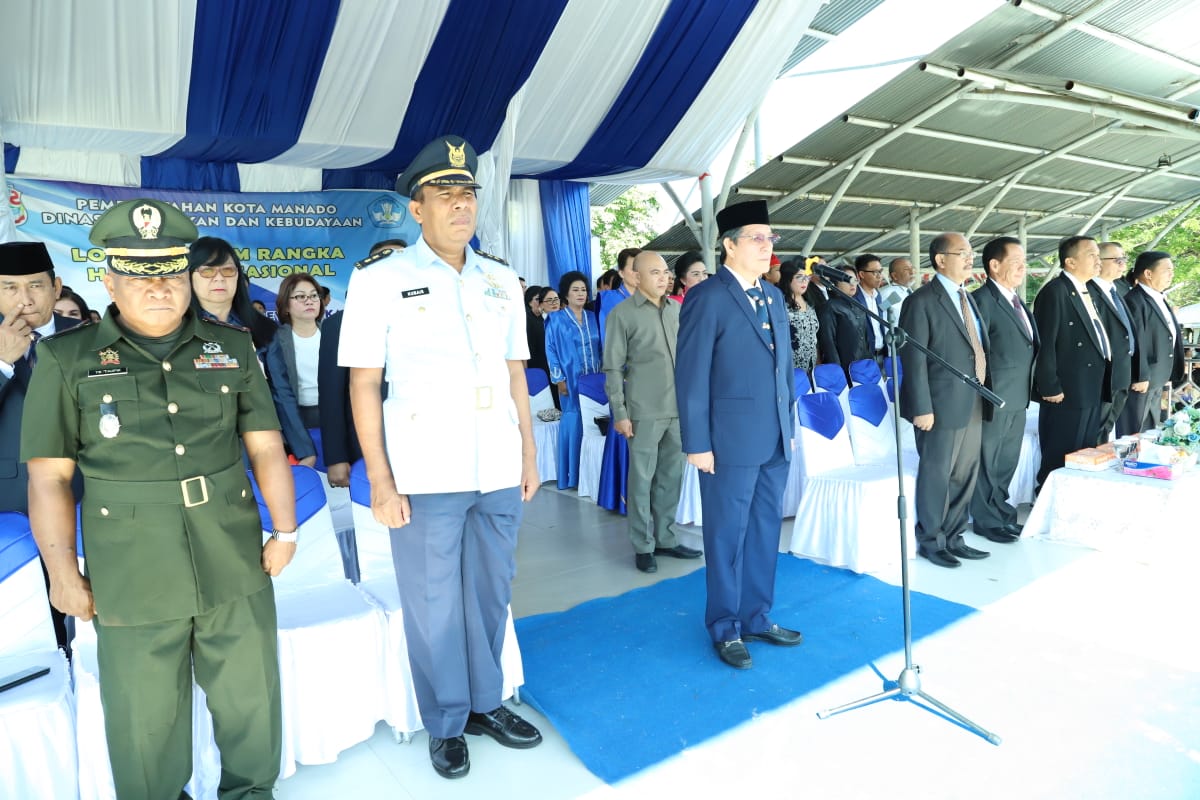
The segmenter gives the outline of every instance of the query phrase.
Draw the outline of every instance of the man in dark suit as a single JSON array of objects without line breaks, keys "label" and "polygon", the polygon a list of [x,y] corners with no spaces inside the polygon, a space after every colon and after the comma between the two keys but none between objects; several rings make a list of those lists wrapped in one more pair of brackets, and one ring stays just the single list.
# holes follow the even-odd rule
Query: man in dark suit
[{"label": "man in dark suit", "polygon": [[[829,287],[819,275],[813,273],[809,284],[804,293],[805,301],[819,312],[822,307],[829,302]],[[818,256],[812,256],[800,260],[806,269],[811,269],[812,265],[816,263],[826,265],[825,258]]]},{"label": "man in dark suit", "polygon": [[[28,512],[28,484],[27,467],[19,458],[20,433],[26,394],[35,358],[35,344],[38,339],[78,325],[80,320],[54,314],[53,309],[62,285],[45,246],[39,242],[11,242],[0,244],[0,391],[0,511]],[[52,607],[52,617],[59,645],[65,647],[69,644],[63,614]],[[76,499],[80,494],[81,482],[77,473],[74,485]]]},{"label": "man in dark suit", "polygon": [[1089,292],[1102,298],[1104,302],[1095,302],[1105,325],[1105,329],[1113,348],[1111,383],[1111,399],[1102,404],[1100,425],[1097,435],[1097,444],[1108,441],[1131,393],[1144,393],[1147,385],[1132,378],[1132,366],[1136,345],[1136,334],[1126,305],[1117,284],[1129,285],[1121,278],[1127,262],[1122,246],[1116,242],[1099,243],[1100,255],[1099,274],[1088,284]]},{"label": "man in dark suit", "polygon": [[782,518],[782,495],[787,475],[793,426],[794,394],[788,321],[783,294],[760,277],[768,271],[775,236],[771,233],[766,202],[754,201],[726,207],[717,216],[723,263],[711,279],[692,287],[682,308],[678,338],[675,377],[683,451],[699,471],[708,588],[705,623],[719,657],[728,665],[743,669],[753,666],[743,640],[765,641],[777,645],[799,645],[802,636],[771,621],[777,555]]},{"label": "man in dark suit", "polygon": [[975,533],[997,543],[1014,543],[1021,533],[1016,510],[1008,501],[1009,487],[1018,464],[1026,420],[1026,411],[1031,398],[1034,359],[1039,345],[1039,338],[1031,312],[1015,292],[1024,280],[1027,266],[1024,249],[1017,238],[1001,237],[988,242],[981,255],[989,279],[972,294],[989,342],[988,359],[989,387],[1005,401],[1003,409],[984,402],[979,472],[970,508]]},{"label": "man in dark suit", "polygon": [[867,316],[854,299],[858,284],[854,269],[846,267],[841,270],[848,278],[848,282],[839,282],[831,292],[828,302],[818,310],[819,325],[818,336],[820,345],[822,362],[840,365],[849,377],[849,366],[853,361],[872,358],[873,354],[868,337]]},{"label": "man in dark suit", "polygon": [[1144,383],[1144,389],[1131,392],[1122,414],[1117,423],[1118,435],[1135,434],[1158,426],[1161,414],[1160,402],[1163,388],[1168,383],[1179,384],[1184,378],[1184,352],[1181,327],[1164,293],[1170,287],[1174,274],[1174,266],[1169,254],[1159,251],[1147,251],[1138,256],[1133,271],[1137,283],[1125,297],[1136,339],[1136,351],[1132,362],[1134,389]]},{"label": "man in dark suit", "polygon": [[[941,567],[958,567],[961,559],[984,559],[990,553],[968,546],[963,539],[980,460],[982,400],[972,388],[913,346],[900,350],[903,372],[900,388],[900,413],[913,424],[919,458],[916,482],[916,534],[919,555]],[[929,246],[930,262],[937,274],[905,301],[899,321],[911,339],[942,355],[952,366],[983,383],[987,380],[988,335],[977,309],[962,285],[970,275],[974,254],[966,238],[954,232],[936,235]]]},{"label": "man in dark suit", "polygon": [[[883,285],[883,268],[880,258],[872,254],[862,254],[855,259],[855,275],[858,281],[858,286],[854,294],[855,300],[865,308],[886,319],[887,307],[880,290]],[[886,354],[882,330],[879,322],[872,317],[863,314],[870,357],[875,359],[880,365]]]},{"label": "man in dark suit", "polygon": [[1035,361],[1034,392],[1041,400],[1039,419],[1039,438],[1042,458],[1037,478],[1038,492],[1051,471],[1064,465],[1066,454],[1096,444],[1101,423],[1102,403],[1111,399],[1113,347],[1097,306],[1103,300],[1091,296],[1087,284],[1099,273],[1100,249],[1093,238],[1073,235],[1059,242],[1058,254],[1063,273],[1043,285],[1034,302],[1034,318],[1042,343]]}]

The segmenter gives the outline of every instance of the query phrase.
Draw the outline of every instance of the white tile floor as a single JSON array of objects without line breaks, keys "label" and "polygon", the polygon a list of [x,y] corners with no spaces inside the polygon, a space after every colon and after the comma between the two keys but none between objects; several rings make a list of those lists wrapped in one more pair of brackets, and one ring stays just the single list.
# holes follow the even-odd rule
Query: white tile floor
[{"label": "white tile floor", "polygon": [[[984,609],[913,646],[926,691],[1005,739],[999,748],[913,703],[887,702],[821,721],[815,712],[880,690],[880,677],[895,679],[903,665],[902,641],[891,655],[611,787],[590,774],[548,722],[526,705],[518,710],[543,730],[545,744],[531,751],[508,751],[489,739],[470,738],[472,773],[462,781],[443,781],[429,766],[424,734],[407,745],[396,745],[382,723],[372,739],[344,753],[334,765],[305,767],[276,787],[280,800],[343,798],[522,798],[526,800],[743,796],[762,798],[1200,798],[1200,652],[1193,615],[1200,606],[1200,586],[1187,571],[1192,565],[1153,568],[1082,549],[1035,540],[999,546],[971,536],[971,544],[993,552],[989,559],[948,571],[918,560],[911,563],[914,589]],[[561,610],[596,596],[614,595],[698,568],[701,563],[661,558],[656,576],[635,571],[624,519],[546,486],[527,508],[520,541],[513,604],[516,616]]]}]

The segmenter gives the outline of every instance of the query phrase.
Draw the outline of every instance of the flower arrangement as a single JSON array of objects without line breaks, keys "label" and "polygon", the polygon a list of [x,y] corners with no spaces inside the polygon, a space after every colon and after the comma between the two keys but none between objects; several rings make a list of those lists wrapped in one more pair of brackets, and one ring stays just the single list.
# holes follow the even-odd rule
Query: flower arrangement
[{"label": "flower arrangement", "polygon": [[1200,452],[1200,409],[1192,408],[1185,408],[1171,415],[1161,427],[1158,438],[1158,444],[1179,450],[1181,455],[1194,455]]}]

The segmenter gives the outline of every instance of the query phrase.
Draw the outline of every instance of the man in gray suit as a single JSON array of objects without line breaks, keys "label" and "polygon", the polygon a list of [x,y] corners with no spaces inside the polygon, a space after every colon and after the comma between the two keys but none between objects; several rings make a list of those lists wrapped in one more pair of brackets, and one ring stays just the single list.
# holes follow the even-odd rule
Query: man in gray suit
[{"label": "man in gray suit", "polygon": [[[900,351],[903,370],[900,392],[900,413],[913,423],[919,457],[915,496],[918,554],[940,567],[958,567],[961,559],[983,559],[990,553],[973,548],[962,541],[980,459],[982,400],[972,388],[916,348],[906,347]],[[899,321],[911,339],[939,353],[953,366],[982,383],[986,381],[988,340],[986,329],[962,284],[970,276],[974,254],[964,235],[943,232],[931,241],[929,256],[936,275],[905,301]]]},{"label": "man in gray suit", "polygon": [[981,255],[989,279],[972,295],[990,344],[988,359],[990,388],[1006,401],[1003,409],[984,402],[979,472],[970,508],[975,533],[997,543],[1014,543],[1021,533],[1016,510],[1008,501],[1008,489],[1018,464],[1032,388],[1033,367],[1039,340],[1031,312],[1015,292],[1026,276],[1026,253],[1017,238],[1001,237],[988,242]]},{"label": "man in gray suit", "polygon": [[629,533],[635,553],[635,566],[646,573],[657,572],[656,554],[689,559],[701,557],[701,551],[678,544],[673,526],[679,498],[684,464],[675,391],[674,370],[679,321],[679,305],[665,296],[670,284],[671,272],[659,254],[642,250],[633,261],[638,286],[630,298],[614,307],[607,316],[603,360],[605,386],[611,409],[614,429],[628,440],[629,466],[627,493]]}]

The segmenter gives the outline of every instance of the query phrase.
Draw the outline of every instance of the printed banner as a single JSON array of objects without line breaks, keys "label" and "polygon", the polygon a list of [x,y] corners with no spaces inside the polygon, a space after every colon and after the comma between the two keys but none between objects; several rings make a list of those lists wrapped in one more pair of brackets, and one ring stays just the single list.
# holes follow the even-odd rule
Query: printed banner
[{"label": "printed banner", "polygon": [[410,216],[406,198],[392,192],[347,190],[299,193],[240,193],[165,191],[9,178],[9,207],[19,238],[46,243],[58,276],[93,308],[102,312],[110,302],[100,279],[105,270],[105,254],[87,240],[92,223],[109,207],[124,200],[145,197],[173,203],[195,222],[201,235],[218,237],[231,242],[251,281],[252,299],[261,300],[273,317],[277,290],[282,279],[296,272],[306,272],[331,291],[330,311],[342,306],[353,265],[367,256],[373,244],[388,239],[402,239],[412,244],[421,232]]}]

